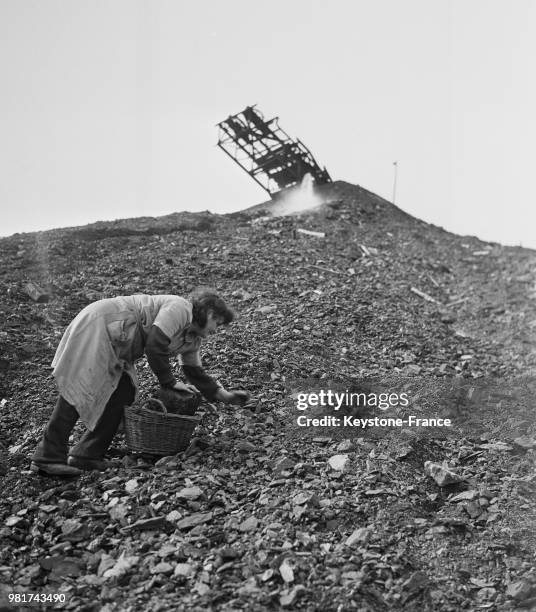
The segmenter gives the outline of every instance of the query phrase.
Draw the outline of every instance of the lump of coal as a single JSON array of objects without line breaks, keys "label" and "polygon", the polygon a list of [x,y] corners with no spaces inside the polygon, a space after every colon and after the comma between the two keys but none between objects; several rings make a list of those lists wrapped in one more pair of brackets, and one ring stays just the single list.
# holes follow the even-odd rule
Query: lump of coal
[{"label": "lump of coal", "polygon": [[165,406],[168,411],[175,414],[190,415],[194,415],[201,402],[200,396],[186,391],[180,391],[173,389],[165,388],[161,388],[158,395],[159,398]]}]

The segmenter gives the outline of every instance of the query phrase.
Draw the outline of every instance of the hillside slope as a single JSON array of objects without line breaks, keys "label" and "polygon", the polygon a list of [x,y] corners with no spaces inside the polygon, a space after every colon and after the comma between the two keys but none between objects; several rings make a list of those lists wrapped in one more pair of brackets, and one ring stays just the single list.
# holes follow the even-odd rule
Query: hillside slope
[{"label": "hillside slope", "polygon": [[[272,216],[271,202],[231,215],[179,213],[163,217],[104,222],[81,227],[0,238],[0,400],[0,431],[7,471],[0,478],[4,495],[0,501],[0,594],[12,587],[23,592],[64,589],[71,609],[84,610],[261,610],[286,608],[308,610],[456,610],[465,609],[514,610],[517,604],[535,605],[534,536],[533,402],[530,392],[536,359],[536,252],[458,236],[420,221],[360,187],[339,181],[321,188],[322,205],[299,214]],[[87,474],[76,484],[35,477],[27,471],[30,456],[53,405],[56,390],[48,368],[63,330],[80,308],[99,298],[136,293],[175,293],[183,296],[198,285],[214,285],[228,298],[239,315],[231,327],[206,343],[204,365],[227,386],[248,388],[257,398],[256,412],[219,407],[219,416],[205,418],[203,450],[157,463],[127,456],[121,435],[115,447],[116,466],[104,475]],[[336,439],[291,425],[296,415],[288,385],[293,380],[360,381],[371,378],[414,385],[422,399],[446,382],[485,384],[508,392],[498,403],[499,421],[486,423],[479,434],[442,439],[345,435]],[[422,470],[425,460],[445,462],[466,479],[453,489],[439,487]],[[118,579],[103,577],[103,566],[112,567],[121,553],[132,559],[131,567]],[[23,290],[27,280],[42,286],[51,297],[47,303],[34,303]],[[139,533],[128,526],[151,515],[164,517],[159,528]],[[145,398],[155,383],[145,362],[138,365]],[[68,518],[81,524],[81,538],[66,536],[62,528]],[[339,453],[348,456],[345,471],[332,470],[327,460]],[[194,499],[176,498],[177,490],[196,485],[203,491]],[[177,518],[195,517],[191,525],[177,526]],[[366,528],[348,544],[348,537],[360,527]],[[525,447],[512,441],[525,435]]]}]

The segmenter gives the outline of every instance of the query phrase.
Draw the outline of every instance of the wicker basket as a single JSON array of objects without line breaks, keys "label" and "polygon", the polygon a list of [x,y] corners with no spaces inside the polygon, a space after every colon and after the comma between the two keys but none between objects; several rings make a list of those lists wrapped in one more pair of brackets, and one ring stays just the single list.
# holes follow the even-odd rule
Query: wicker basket
[{"label": "wicker basket", "polygon": [[152,399],[147,404],[158,409],[155,410],[144,406],[131,406],[125,408],[125,431],[127,445],[131,451],[165,456],[175,454],[184,450],[188,447],[193,431],[200,421],[201,417],[173,414],[168,412],[164,404],[160,400]]}]

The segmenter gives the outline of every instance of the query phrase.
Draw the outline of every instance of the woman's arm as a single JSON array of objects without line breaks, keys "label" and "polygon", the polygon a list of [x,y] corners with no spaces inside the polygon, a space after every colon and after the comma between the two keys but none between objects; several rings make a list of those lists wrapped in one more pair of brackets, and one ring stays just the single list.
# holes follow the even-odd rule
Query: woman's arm
[{"label": "woman's arm", "polygon": [[216,400],[221,401],[227,404],[244,404],[250,396],[247,392],[237,391],[230,392],[224,389],[217,381],[207,374],[203,367],[198,349],[180,355],[180,360],[183,371],[187,380],[199,390],[207,400],[212,401]]},{"label": "woman's arm", "polygon": [[188,381],[198,389],[207,400],[212,401],[219,399],[218,393],[221,389],[221,385],[206,372],[203,368],[198,344],[194,349],[186,352],[179,355],[179,361],[184,374]]},{"label": "woman's arm", "polygon": [[218,393],[221,389],[220,385],[211,377],[207,374],[202,366],[195,366],[182,364],[182,369],[187,380],[198,389],[207,400],[212,401],[218,398]]},{"label": "woman's arm", "polygon": [[169,360],[169,350],[170,338],[157,326],[153,324],[148,334],[145,351],[149,365],[156,376],[161,386],[171,387],[177,382],[173,374]]}]

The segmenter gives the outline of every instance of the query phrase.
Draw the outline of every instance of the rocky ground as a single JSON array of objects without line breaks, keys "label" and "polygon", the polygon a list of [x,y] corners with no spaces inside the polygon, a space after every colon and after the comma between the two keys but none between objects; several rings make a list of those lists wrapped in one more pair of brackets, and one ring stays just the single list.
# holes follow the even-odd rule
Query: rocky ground
[{"label": "rocky ground", "polygon": [[[536,252],[457,236],[418,220],[359,187],[339,182],[322,188],[325,204],[316,210],[285,217],[270,216],[270,205],[230,215],[184,213],[0,238],[0,488],[0,609],[24,609],[23,603],[7,604],[8,595],[51,594],[40,609],[111,610],[434,610],[439,611],[536,609],[534,425],[533,410],[536,314]],[[75,482],[40,477],[28,471],[29,459],[56,398],[49,365],[64,328],[81,308],[99,298],[131,293],[186,293],[205,283],[219,288],[237,310],[237,321],[206,343],[204,364],[226,387],[247,388],[256,396],[253,410],[218,406],[216,415],[207,411],[194,444],[187,452],[161,459],[129,454],[123,435],[117,435],[110,457],[114,465],[104,473],[88,473]],[[296,427],[296,392],[301,389],[340,384],[408,390],[414,411],[424,415],[428,403],[456,419],[456,436],[418,436],[406,429],[375,436],[348,428],[334,436],[326,429]],[[145,362],[138,362],[143,402],[154,389],[154,380]],[[53,594],[65,596],[65,603],[54,603]]]}]

